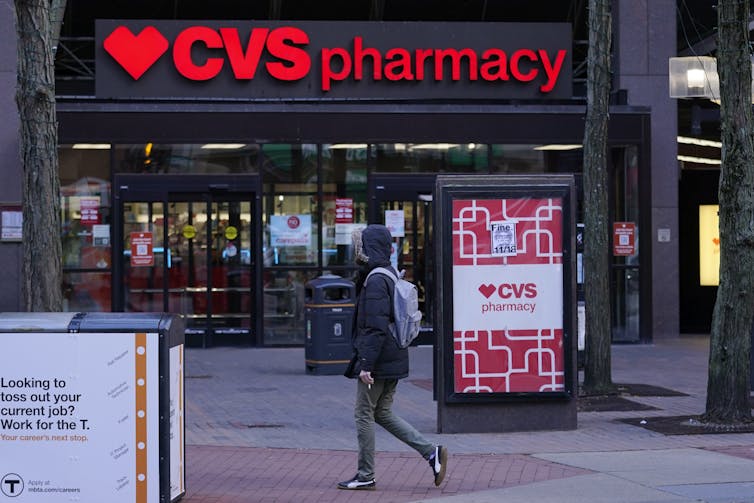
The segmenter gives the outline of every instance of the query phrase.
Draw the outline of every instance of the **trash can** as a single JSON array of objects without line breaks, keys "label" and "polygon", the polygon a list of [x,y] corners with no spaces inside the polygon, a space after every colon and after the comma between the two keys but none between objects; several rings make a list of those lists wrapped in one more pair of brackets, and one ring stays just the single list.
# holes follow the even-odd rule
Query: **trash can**
[{"label": "trash can", "polygon": [[0,459],[0,473],[12,475],[11,483],[3,487],[6,496],[26,496],[36,501],[35,486],[44,484],[54,491],[76,493],[76,500],[87,501],[165,503],[178,500],[185,494],[184,393],[183,353],[185,324],[181,317],[165,313],[0,313],[0,380],[3,384],[2,402],[26,402],[2,404],[14,410],[12,417],[0,425],[3,436],[3,455]]},{"label": "trash can", "polygon": [[305,349],[305,361],[307,373],[322,375],[335,375],[344,373],[352,354],[351,336],[353,317],[355,310],[355,284],[351,281],[335,275],[323,275],[305,284],[305,318],[306,326]]}]

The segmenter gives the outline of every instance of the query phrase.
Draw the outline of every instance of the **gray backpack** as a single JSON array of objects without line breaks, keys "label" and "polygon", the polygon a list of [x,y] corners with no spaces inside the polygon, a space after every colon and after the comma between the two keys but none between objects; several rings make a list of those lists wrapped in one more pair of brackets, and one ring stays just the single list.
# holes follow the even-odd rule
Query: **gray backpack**
[{"label": "gray backpack", "polygon": [[378,267],[370,271],[365,281],[365,284],[373,274],[378,273],[382,274],[390,278],[394,282],[393,303],[393,319],[390,325],[390,330],[399,347],[406,349],[419,334],[420,324],[422,318],[422,314],[418,308],[418,292],[416,286],[412,283],[402,278],[397,278],[390,269],[382,267]]}]

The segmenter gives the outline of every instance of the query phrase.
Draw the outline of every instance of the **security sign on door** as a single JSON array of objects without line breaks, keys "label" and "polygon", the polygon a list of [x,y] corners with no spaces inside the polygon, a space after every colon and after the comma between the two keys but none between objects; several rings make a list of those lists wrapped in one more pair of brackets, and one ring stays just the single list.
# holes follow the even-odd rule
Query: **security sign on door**
[{"label": "security sign on door", "polygon": [[154,258],[152,238],[152,232],[130,232],[131,252],[130,263],[132,267],[150,267],[154,266]]},{"label": "security sign on door", "polygon": [[634,222],[614,222],[613,227],[613,256],[630,256],[635,254],[636,234],[636,227]]}]

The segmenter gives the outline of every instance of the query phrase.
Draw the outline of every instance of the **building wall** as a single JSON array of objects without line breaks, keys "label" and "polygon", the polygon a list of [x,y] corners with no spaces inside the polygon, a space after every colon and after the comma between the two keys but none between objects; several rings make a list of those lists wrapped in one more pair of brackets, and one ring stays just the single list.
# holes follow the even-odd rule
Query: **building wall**
[{"label": "building wall", "polygon": [[[0,45],[3,49],[0,53],[0,115],[3,119],[0,123],[0,164],[3,175],[3,183],[0,183],[0,202],[20,202],[22,195],[22,173],[19,152],[19,124],[17,107],[15,101],[17,50],[14,8],[14,2],[10,0],[0,0]],[[21,243],[0,243],[0,311],[18,311],[22,308],[20,299],[21,283]]]},{"label": "building wall", "polygon": [[[615,64],[615,88],[628,90],[628,105],[651,106],[651,161],[652,261],[653,337],[658,338],[679,335],[679,240],[678,211],[677,112],[677,102],[668,96],[668,59],[676,54],[676,0],[626,0],[614,2],[614,41],[616,53]],[[670,242],[658,242],[658,229],[670,229]]]},{"label": "building wall", "polygon": [[[675,101],[669,98],[667,90],[667,61],[675,52],[676,19],[675,0],[626,0],[614,2],[615,87],[628,90],[628,105],[651,106],[652,224],[652,245],[653,337],[675,336],[679,331],[678,197],[676,149],[677,115]],[[18,115],[15,103],[16,69],[16,35],[12,0],[0,0],[0,42],[4,50],[0,56],[0,112],[5,119],[0,124],[0,160],[6,183],[0,184],[0,202],[21,200],[22,174],[18,151]],[[20,299],[21,244],[0,242],[0,286],[0,311],[21,310]],[[666,243],[657,242],[657,229],[670,229],[671,241]]]}]

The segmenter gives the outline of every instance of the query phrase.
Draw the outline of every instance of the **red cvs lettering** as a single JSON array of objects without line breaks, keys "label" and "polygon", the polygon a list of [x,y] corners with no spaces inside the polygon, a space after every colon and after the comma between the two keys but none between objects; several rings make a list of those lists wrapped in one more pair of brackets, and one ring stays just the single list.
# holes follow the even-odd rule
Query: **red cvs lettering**
[{"label": "red cvs lettering", "polygon": [[[300,29],[292,27],[282,27],[271,30],[267,28],[255,28],[251,30],[248,41],[243,42],[237,28],[222,28],[218,31],[207,27],[190,27],[180,33],[174,42],[173,57],[176,68],[180,74],[190,80],[201,81],[209,80],[216,77],[222,70],[226,57],[237,80],[252,80],[255,76],[265,50],[275,60],[266,62],[265,67],[268,74],[278,80],[287,81],[300,80],[307,75],[311,67],[311,58],[301,46],[309,43],[309,36]],[[197,44],[211,51],[212,56],[198,61],[192,51]]]},{"label": "red cvs lettering", "polygon": [[509,299],[512,297],[519,299],[523,297],[529,298],[533,298],[537,296],[536,283],[514,284],[502,283],[497,290],[499,296],[504,299]]}]

